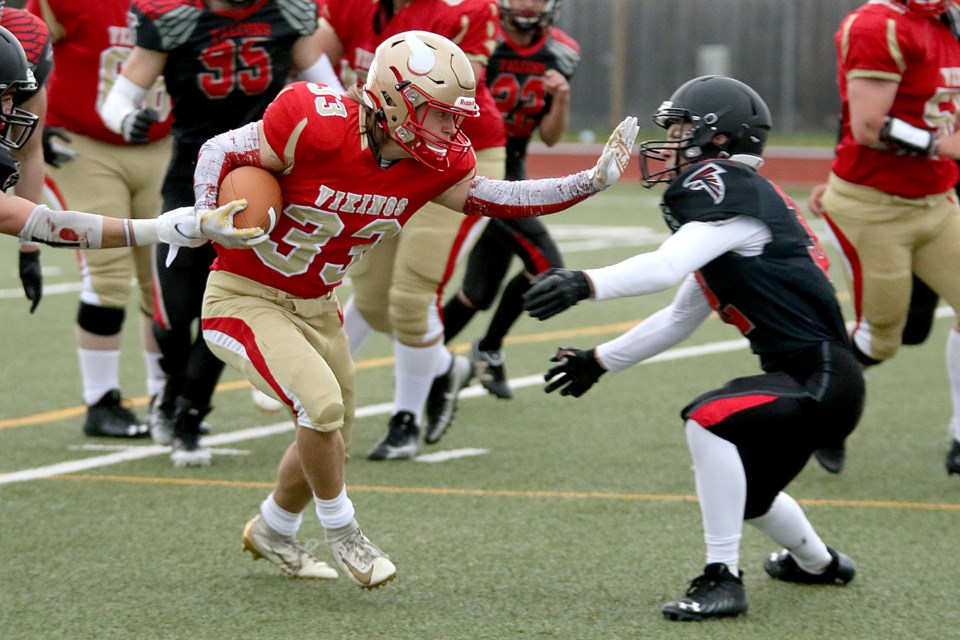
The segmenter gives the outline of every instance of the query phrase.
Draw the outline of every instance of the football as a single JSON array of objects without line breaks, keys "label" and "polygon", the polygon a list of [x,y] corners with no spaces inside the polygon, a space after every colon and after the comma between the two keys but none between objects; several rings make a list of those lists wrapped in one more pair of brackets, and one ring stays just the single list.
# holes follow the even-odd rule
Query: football
[{"label": "football", "polygon": [[218,206],[222,206],[234,200],[247,199],[247,207],[234,216],[233,223],[236,228],[260,227],[268,233],[272,230],[282,209],[282,195],[280,186],[276,178],[267,170],[252,166],[242,166],[227,173],[220,185],[218,197]]}]

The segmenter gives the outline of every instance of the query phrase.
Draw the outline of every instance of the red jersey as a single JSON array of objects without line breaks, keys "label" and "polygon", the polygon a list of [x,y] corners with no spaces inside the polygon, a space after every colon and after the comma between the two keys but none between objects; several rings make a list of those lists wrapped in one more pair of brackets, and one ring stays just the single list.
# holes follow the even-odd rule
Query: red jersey
[{"label": "red jersey", "polygon": [[871,148],[857,143],[851,133],[848,102],[847,81],[862,78],[894,81],[900,83],[889,114],[917,127],[947,135],[955,130],[960,101],[960,43],[940,20],[912,13],[898,2],[877,1],[862,6],[844,18],[835,37],[838,54],[838,82],[843,105],[841,138],[833,165],[833,173],[846,181],[875,188],[889,194],[912,198],[952,191],[958,180],[957,164],[953,159],[924,156],[894,156],[895,151]]},{"label": "red jersey", "polygon": [[213,270],[225,270],[305,299],[324,296],[340,283],[351,265],[384,238],[395,236],[417,209],[474,173],[476,162],[473,152],[466,154],[458,165],[446,171],[435,171],[410,158],[382,167],[360,133],[359,104],[315,83],[297,82],[286,87],[269,106],[262,121],[267,144],[293,168],[278,177],[283,193],[283,211],[268,240],[251,249],[226,249],[218,244]]},{"label": "red jersey", "polygon": [[[48,16],[54,26],[56,39],[53,46],[55,66],[48,83],[48,100],[47,123],[108,143],[126,144],[121,136],[107,129],[97,111],[110,91],[133,47],[133,37],[127,23],[130,0],[101,0],[97,2],[78,2],[74,0],[28,0],[27,9],[38,16]],[[150,140],[157,140],[167,135],[171,124],[171,104],[161,77],[144,98],[144,106],[156,109],[162,121],[150,128]]]},{"label": "red jersey", "polygon": [[[415,0],[388,20],[382,15],[379,0],[324,0],[320,13],[335,30],[343,46],[344,61],[356,74],[356,82],[360,84],[364,82],[376,48],[383,41],[399,33],[412,30],[428,31],[444,36],[456,43],[466,54],[469,59],[485,67],[495,47],[499,20],[499,9],[495,0],[463,0],[457,3],[446,0]],[[477,80],[477,100],[481,116],[464,121],[463,132],[470,138],[475,150],[504,146],[506,142],[505,129],[492,95],[487,87],[484,73]]]}]

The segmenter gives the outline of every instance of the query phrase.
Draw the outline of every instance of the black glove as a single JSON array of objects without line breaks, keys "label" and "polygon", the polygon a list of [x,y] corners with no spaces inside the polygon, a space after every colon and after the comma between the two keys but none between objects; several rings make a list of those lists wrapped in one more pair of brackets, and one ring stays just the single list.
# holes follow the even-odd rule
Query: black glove
[{"label": "black glove", "polygon": [[42,132],[42,141],[44,160],[47,164],[57,168],[69,161],[73,160],[76,154],[70,149],[58,143],[55,138],[69,144],[72,140],[63,129],[57,127],[45,126]]},{"label": "black glove", "polygon": [[31,315],[39,304],[42,297],[43,288],[42,283],[42,275],[40,261],[40,250],[35,251],[20,251],[19,256],[19,274],[26,298],[32,302],[30,310]]},{"label": "black glove", "polygon": [[141,108],[130,113],[123,119],[121,127],[123,139],[134,144],[143,144],[149,142],[148,134],[151,126],[158,121],[159,117],[157,112],[153,109],[149,108]]},{"label": "black glove", "polygon": [[532,316],[540,320],[545,320],[575,305],[578,301],[591,297],[591,286],[585,274],[581,271],[569,271],[564,269],[554,268],[546,271],[535,278],[530,289],[523,296],[523,308]]},{"label": "black glove", "polygon": [[544,390],[549,393],[561,388],[560,395],[565,396],[569,395],[578,398],[589,390],[606,371],[598,362],[595,355],[595,349],[584,350],[572,347],[561,347],[550,361],[562,363],[548,370],[543,377],[547,383]]}]

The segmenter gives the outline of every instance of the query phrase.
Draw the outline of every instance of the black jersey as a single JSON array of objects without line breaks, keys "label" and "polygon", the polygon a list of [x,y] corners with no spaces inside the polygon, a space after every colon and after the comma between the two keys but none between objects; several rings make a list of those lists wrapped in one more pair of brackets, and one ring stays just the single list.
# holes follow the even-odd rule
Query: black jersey
[{"label": "black jersey", "polygon": [[134,31],[137,46],[168,54],[164,73],[167,88],[174,102],[173,133],[179,142],[201,144],[213,136],[260,119],[267,106],[287,82],[292,66],[292,46],[299,37],[314,33],[317,26],[317,0],[262,0],[248,9],[217,13],[208,9],[202,0],[132,0],[131,27]]},{"label": "black jersey", "polygon": [[791,201],[782,190],[746,164],[728,160],[714,160],[696,164],[675,178],[664,194],[661,206],[666,222],[674,231],[687,222],[719,222],[738,216],[749,216],[762,222],[771,230],[772,239],[758,256],[743,256],[730,252],[708,263],[696,275],[711,305],[724,321],[737,327],[750,342],[752,351],[759,356],[764,370],[776,369],[781,361],[801,351],[826,342],[848,343],[847,333],[834,289],[826,273],[827,259],[816,238]]},{"label": "black jersey", "polygon": [[578,67],[580,60],[578,43],[556,27],[550,27],[528,47],[520,47],[501,32],[498,37],[497,46],[488,62],[487,81],[499,110],[503,116],[507,131],[507,148],[506,179],[511,180],[525,180],[525,157],[530,138],[551,105],[551,97],[544,91],[543,76],[548,69],[556,70],[570,80]]}]

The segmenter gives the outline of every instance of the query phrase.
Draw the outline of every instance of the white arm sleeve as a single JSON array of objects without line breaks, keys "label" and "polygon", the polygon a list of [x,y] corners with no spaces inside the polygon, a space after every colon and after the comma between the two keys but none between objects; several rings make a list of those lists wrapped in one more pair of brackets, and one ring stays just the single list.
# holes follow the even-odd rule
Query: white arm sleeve
[{"label": "white arm sleeve", "polygon": [[262,166],[260,150],[258,123],[253,122],[233,130],[228,131],[210,139],[202,145],[194,175],[195,207],[200,211],[217,209],[218,190],[224,176],[231,170],[242,165]]},{"label": "white arm sleeve", "polygon": [[309,67],[299,72],[300,79],[306,81],[324,84],[332,88],[341,94],[345,94],[346,90],[343,86],[331,62],[326,54],[322,53],[315,63]]},{"label": "white arm sleeve", "polygon": [[106,98],[99,109],[99,114],[106,126],[115,133],[122,134],[122,126],[124,118],[132,112],[140,108],[147,91],[147,89],[140,87],[125,77],[121,75],[116,80]]},{"label": "white arm sleeve", "polygon": [[73,211],[54,211],[41,204],[34,208],[28,217],[19,235],[20,240],[38,242],[58,247],[71,247],[96,249],[102,247],[103,217],[99,215]]},{"label": "white arm sleeve", "polygon": [[604,367],[613,372],[619,372],[659,353],[683,341],[693,333],[712,311],[704,294],[692,273],[682,283],[671,305],[655,313],[632,329],[617,338],[602,344],[596,348],[596,356]]},{"label": "white arm sleeve", "polygon": [[744,216],[738,216],[728,220],[712,223],[690,222],[683,225],[654,251],[638,255],[608,267],[584,270],[592,285],[595,300],[643,295],[665,290],[677,284],[686,276],[727,252],[734,251],[743,255],[758,255],[771,238],[769,228],[757,219]]}]

